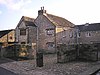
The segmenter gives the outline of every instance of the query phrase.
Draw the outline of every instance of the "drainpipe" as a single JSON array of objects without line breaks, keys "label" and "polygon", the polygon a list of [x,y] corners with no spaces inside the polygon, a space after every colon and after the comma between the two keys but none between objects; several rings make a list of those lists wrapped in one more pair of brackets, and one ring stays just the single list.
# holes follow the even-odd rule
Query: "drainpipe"
[{"label": "drainpipe", "polygon": [[56,26],[55,28],[54,34],[55,42],[55,50],[57,53],[57,46],[56,35]]},{"label": "drainpipe", "polygon": [[28,30],[27,40],[27,44],[29,44],[29,27],[28,25],[28,29],[27,32]]},{"label": "drainpipe", "polygon": [[79,33],[78,27],[76,30],[76,39],[77,51],[77,57],[79,57],[79,45],[77,33],[78,35]]},{"label": "drainpipe", "polygon": [[37,33],[36,31],[36,55],[38,51],[38,35],[39,37],[38,32],[38,25],[36,28]]}]

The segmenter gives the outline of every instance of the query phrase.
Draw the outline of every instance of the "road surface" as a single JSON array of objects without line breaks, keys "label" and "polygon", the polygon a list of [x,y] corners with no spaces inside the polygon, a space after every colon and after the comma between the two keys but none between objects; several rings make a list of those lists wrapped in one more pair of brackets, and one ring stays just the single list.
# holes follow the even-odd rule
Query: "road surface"
[{"label": "road surface", "polygon": [[0,75],[18,75],[14,73],[1,67],[0,68]]}]

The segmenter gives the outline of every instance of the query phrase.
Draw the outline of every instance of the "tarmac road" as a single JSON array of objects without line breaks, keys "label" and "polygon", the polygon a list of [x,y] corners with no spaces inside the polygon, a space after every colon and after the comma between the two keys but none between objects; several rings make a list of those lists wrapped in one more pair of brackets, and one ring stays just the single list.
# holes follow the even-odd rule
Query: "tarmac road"
[{"label": "tarmac road", "polygon": [[1,67],[0,68],[0,75],[18,75],[14,73]]}]

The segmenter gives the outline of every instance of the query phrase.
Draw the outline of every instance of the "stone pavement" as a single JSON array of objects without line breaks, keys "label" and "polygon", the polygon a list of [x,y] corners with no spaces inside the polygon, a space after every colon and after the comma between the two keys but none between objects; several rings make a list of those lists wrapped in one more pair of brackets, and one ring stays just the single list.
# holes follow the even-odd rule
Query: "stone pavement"
[{"label": "stone pavement", "polygon": [[79,63],[79,61],[75,61],[64,63],[57,63],[56,55],[44,55],[44,59],[43,63],[44,61],[44,66],[42,67],[36,67],[36,61],[34,60],[16,61],[6,63],[0,64],[0,67],[2,67],[19,75],[23,75],[21,74],[26,75],[87,75],[94,72],[95,70],[99,69],[100,65],[100,62],[84,62],[80,61]]},{"label": "stone pavement", "polygon": [[81,75],[93,75],[93,73],[94,73],[99,70],[100,70],[100,61],[98,61],[97,64],[86,71],[82,73],[78,74]]},{"label": "stone pavement", "polygon": [[[18,75],[4,68],[0,67],[0,75]],[[13,62],[14,61],[6,58],[0,58],[0,64],[9,63],[9,62]]]}]

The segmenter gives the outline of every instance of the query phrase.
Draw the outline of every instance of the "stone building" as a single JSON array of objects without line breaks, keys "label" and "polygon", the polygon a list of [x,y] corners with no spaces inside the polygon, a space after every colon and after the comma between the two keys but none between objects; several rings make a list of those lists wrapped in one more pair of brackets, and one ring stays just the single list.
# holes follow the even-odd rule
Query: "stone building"
[{"label": "stone building", "polygon": [[77,40],[76,39],[77,35],[77,31],[75,27],[72,27],[68,29],[63,31],[56,34],[57,36],[57,44],[63,44],[70,45],[77,44]]},{"label": "stone building", "polygon": [[44,7],[41,7],[41,10],[38,11],[38,16],[37,17],[34,21],[35,25],[36,25],[38,30],[37,29],[38,33],[38,36],[37,34],[38,38],[38,50],[41,51],[51,53],[55,53],[56,51],[56,46],[59,40],[57,39],[60,39],[58,38],[63,36],[59,34],[59,37],[58,37],[57,38],[57,33],[64,32],[62,31],[67,30],[74,26],[74,24],[67,20],[61,17],[50,14],[47,13],[45,9],[44,11]]},{"label": "stone building", "polygon": [[[27,16],[22,16],[22,17],[17,26],[15,30],[15,34],[16,38],[15,36],[16,40],[16,43],[17,41],[19,45],[24,46],[25,46],[25,47],[21,49],[24,49],[20,55],[22,56],[26,54],[23,52],[27,52],[26,53],[28,52],[28,54],[27,54],[29,58],[30,56],[30,58],[34,56],[34,52],[36,48],[36,34],[37,30],[36,29],[36,25],[34,23],[34,19],[33,18],[25,17]],[[29,49],[26,48],[27,46],[28,48]]]},{"label": "stone building", "polygon": [[76,60],[77,58],[82,59],[95,61],[100,60],[100,49],[99,51],[100,47],[100,38],[99,40],[100,36],[100,23],[93,23],[91,24],[87,23],[83,25],[75,25],[72,29],[71,27],[71,32],[70,29],[66,31],[61,32],[60,34],[64,36],[58,38],[62,38],[58,40],[61,42],[60,48],[59,46],[58,50],[58,62],[67,62],[72,60]]},{"label": "stone building", "polygon": [[15,42],[15,30],[13,29],[9,30],[4,30],[0,31],[0,57],[6,56],[4,57],[6,57],[8,53],[7,47],[12,46]]},{"label": "stone building", "polygon": [[78,43],[81,44],[89,44],[96,43],[100,43],[100,23],[91,23],[93,24],[85,23],[87,24],[80,25],[76,25],[76,29],[78,29],[78,35],[79,33],[78,38]]}]

